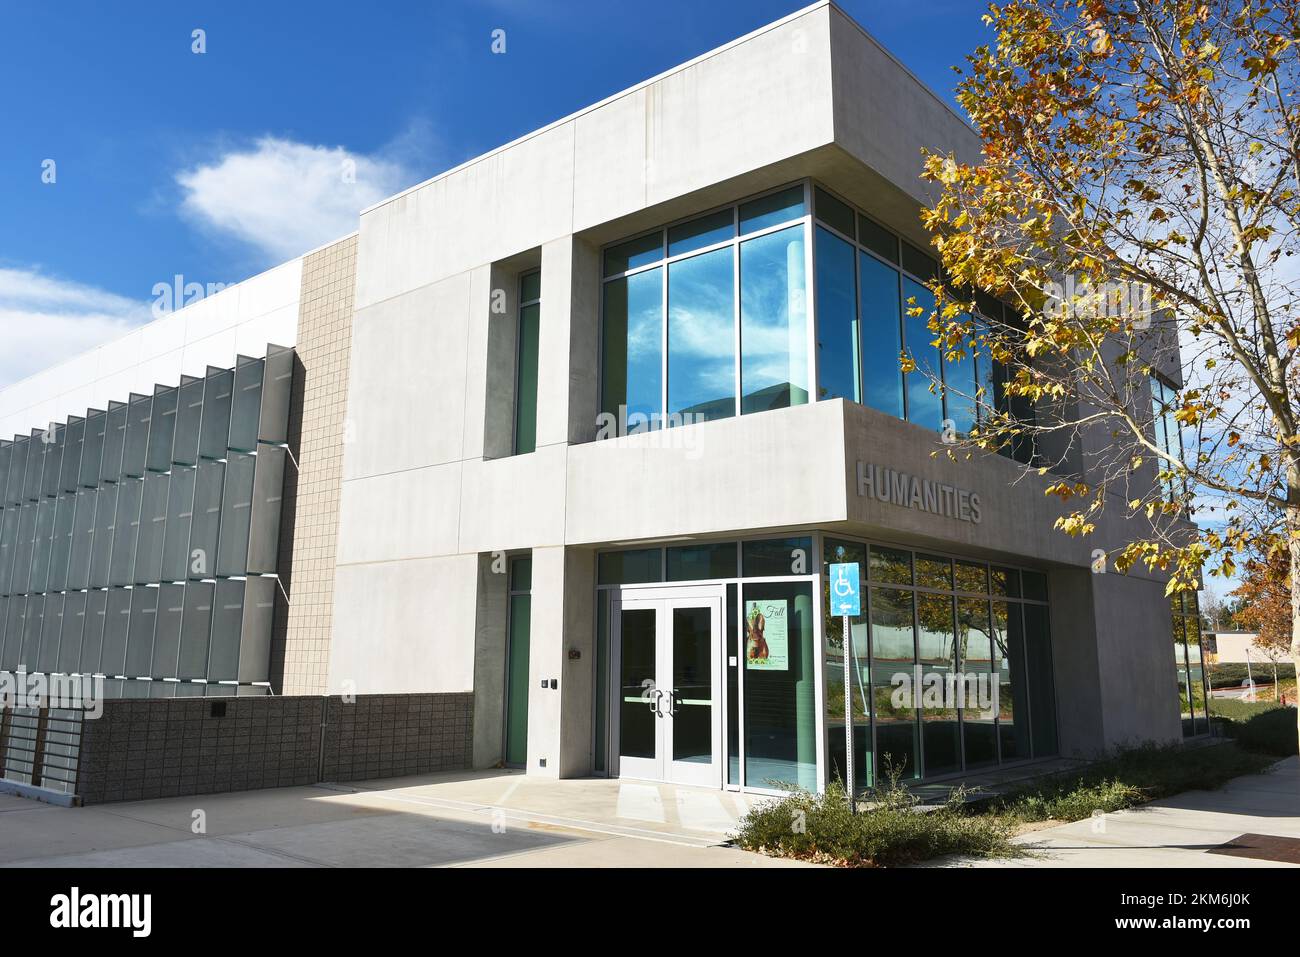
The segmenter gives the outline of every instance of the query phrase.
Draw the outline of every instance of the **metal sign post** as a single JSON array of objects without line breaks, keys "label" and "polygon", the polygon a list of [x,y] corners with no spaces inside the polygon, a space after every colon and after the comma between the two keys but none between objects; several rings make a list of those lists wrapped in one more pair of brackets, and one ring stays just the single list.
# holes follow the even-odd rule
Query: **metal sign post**
[{"label": "metal sign post", "polygon": [[846,613],[842,619],[844,653],[843,658],[844,707],[846,730],[846,792],[849,803],[850,812],[854,813],[856,809],[855,794],[855,774],[853,749],[854,741],[851,701],[851,631],[850,616]]},{"label": "metal sign post", "polygon": [[840,613],[842,618],[843,678],[846,753],[845,762],[845,780],[846,794],[851,814],[856,810],[856,796],[854,758],[854,735],[851,700],[852,673],[851,669],[852,649],[851,618],[861,614],[858,563],[838,563],[829,565],[831,601],[832,609]]}]

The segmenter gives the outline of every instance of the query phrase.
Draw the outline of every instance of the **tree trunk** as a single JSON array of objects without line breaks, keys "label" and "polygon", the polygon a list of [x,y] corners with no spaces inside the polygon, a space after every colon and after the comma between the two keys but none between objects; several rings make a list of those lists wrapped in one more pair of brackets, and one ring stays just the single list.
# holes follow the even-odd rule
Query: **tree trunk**
[{"label": "tree trunk", "polygon": [[[1291,612],[1292,616],[1292,635],[1290,654],[1298,679],[1300,678],[1300,505],[1296,504],[1300,489],[1295,481],[1295,466],[1288,469],[1289,487],[1286,528],[1289,538]],[[1300,742],[1300,693],[1297,694],[1297,741]],[[1296,689],[1300,692],[1300,679]]]}]

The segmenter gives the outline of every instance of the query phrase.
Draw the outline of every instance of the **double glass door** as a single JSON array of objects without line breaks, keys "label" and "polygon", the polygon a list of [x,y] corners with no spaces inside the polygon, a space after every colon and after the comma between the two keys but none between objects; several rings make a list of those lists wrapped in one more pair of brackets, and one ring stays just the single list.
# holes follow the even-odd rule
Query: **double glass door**
[{"label": "double glass door", "polygon": [[612,601],[612,687],[619,689],[612,717],[611,737],[615,773],[621,777],[722,787],[722,733],[721,634],[724,595],[720,590],[626,589]]}]

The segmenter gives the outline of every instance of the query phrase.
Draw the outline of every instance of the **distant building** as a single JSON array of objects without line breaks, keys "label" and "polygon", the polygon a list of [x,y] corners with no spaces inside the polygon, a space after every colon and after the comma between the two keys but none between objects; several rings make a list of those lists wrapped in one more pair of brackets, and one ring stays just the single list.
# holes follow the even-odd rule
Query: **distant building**
[{"label": "distant building", "polygon": [[1270,658],[1255,643],[1259,637],[1257,633],[1245,632],[1219,632],[1207,636],[1206,659],[1209,664],[1247,663],[1248,659],[1252,663],[1266,662]]}]

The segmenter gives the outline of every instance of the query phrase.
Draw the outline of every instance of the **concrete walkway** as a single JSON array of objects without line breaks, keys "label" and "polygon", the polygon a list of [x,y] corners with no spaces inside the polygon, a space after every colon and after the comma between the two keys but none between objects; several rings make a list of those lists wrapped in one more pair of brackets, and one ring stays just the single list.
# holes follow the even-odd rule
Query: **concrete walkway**
[{"label": "concrete walkway", "polygon": [[774,867],[807,866],[719,846],[748,806],[748,800],[727,792],[612,780],[546,781],[511,772],[441,774],[365,783],[359,786],[324,785],[69,808],[61,808],[0,794],[0,866],[117,867],[313,867],[317,866]]},{"label": "concrete walkway", "polygon": [[1032,856],[1002,860],[952,858],[931,862],[925,866],[974,867],[1086,867],[1090,868],[1177,867],[1231,868],[1252,867],[1294,867],[1298,865],[1209,852],[1244,834],[1272,835],[1300,839],[1300,757],[1284,759],[1267,773],[1236,778],[1217,791],[1191,791],[1137,808],[1022,835],[1015,840]]}]

